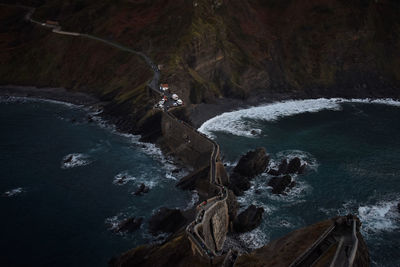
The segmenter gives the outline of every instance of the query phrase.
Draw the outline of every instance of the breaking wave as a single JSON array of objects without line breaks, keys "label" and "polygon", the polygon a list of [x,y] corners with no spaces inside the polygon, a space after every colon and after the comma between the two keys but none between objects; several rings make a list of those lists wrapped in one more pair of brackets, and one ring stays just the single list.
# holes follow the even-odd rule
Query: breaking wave
[{"label": "breaking wave", "polygon": [[89,164],[93,161],[91,161],[89,156],[84,154],[76,153],[66,155],[62,160],[61,165],[62,170],[63,169],[68,169],[76,167],[84,166]]},{"label": "breaking wave", "polygon": [[268,243],[270,238],[269,237],[266,233],[259,228],[257,228],[249,232],[244,233],[239,236],[240,240],[245,244],[247,248],[254,249],[260,248],[261,247]]},{"label": "breaking wave", "polygon": [[317,99],[293,100],[278,102],[231,112],[227,112],[210,119],[202,124],[198,130],[203,133],[213,138],[212,132],[225,132],[233,135],[249,137],[254,137],[255,133],[259,134],[253,126],[251,122],[246,120],[253,120],[274,121],[284,117],[310,112],[318,112],[324,110],[341,110],[341,103],[367,103],[391,105],[400,107],[400,102],[392,99],[353,99],[333,98],[329,99],[323,98]]},{"label": "breaking wave", "polygon": [[5,192],[1,195],[4,197],[13,197],[24,192],[24,189],[21,187],[19,187]]},{"label": "breaking wave", "polygon": [[358,209],[358,215],[363,224],[362,227],[365,233],[374,233],[382,231],[392,231],[400,228],[400,215],[397,209],[397,205],[398,201],[383,201],[385,202],[380,202],[374,205],[364,206],[360,206]]}]

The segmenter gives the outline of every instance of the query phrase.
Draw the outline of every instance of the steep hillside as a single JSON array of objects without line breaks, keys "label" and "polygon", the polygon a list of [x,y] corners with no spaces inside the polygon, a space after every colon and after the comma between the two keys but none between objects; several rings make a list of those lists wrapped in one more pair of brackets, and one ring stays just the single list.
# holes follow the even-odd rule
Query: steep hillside
[{"label": "steep hillside", "polygon": [[[92,0],[69,1],[53,0],[32,0],[19,3],[36,6],[35,20],[58,20],[65,30],[88,33],[120,43],[145,53],[162,66],[162,79],[170,84],[175,92],[179,93],[187,104],[208,103],[223,97],[242,99],[264,97],[268,100],[272,98],[304,98],[325,96],[364,97],[399,97],[400,77],[400,4],[393,0],[359,0],[350,2],[339,0],[314,0],[310,1],[292,0],[246,0],[240,1],[206,0],[145,0],[96,1]],[[24,9],[0,7],[1,31],[2,36],[0,58],[0,83],[59,86],[91,93],[114,100],[116,104],[124,104],[124,111],[146,113],[150,102],[143,87],[152,74],[140,58],[91,41],[53,35],[49,32],[22,21]]]}]

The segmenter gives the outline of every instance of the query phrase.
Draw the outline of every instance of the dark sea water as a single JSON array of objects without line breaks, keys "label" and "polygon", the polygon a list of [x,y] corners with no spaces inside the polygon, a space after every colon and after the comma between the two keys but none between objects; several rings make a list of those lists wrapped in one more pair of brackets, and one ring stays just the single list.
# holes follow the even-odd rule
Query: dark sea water
[{"label": "dark sea water", "polygon": [[[0,266],[106,266],[110,258],[131,248],[154,239],[147,232],[146,223],[134,234],[117,234],[110,230],[118,221],[131,216],[141,216],[148,219],[155,210],[162,206],[185,208],[192,198],[191,193],[179,191],[175,187],[176,180],[183,174],[171,174],[174,167],[153,145],[138,143],[137,137],[118,134],[96,123],[86,123],[87,112],[79,108],[46,102],[16,99],[10,101],[0,100],[0,208],[1,212],[0,229]],[[131,195],[142,182],[150,187],[150,192],[142,197]],[[122,185],[115,184],[116,178],[126,176],[128,181]],[[73,155],[73,163],[62,165],[63,158]]]},{"label": "dark sea water", "polygon": [[[221,147],[225,162],[233,167],[242,154],[251,149],[264,146],[271,157],[271,167],[279,163],[282,158],[299,156],[302,160],[309,163],[307,174],[295,177],[297,186],[285,196],[273,195],[267,187],[267,182],[271,177],[264,173],[253,181],[252,188],[239,200],[243,209],[252,203],[264,207],[263,221],[260,227],[241,236],[242,241],[253,247],[259,247],[296,229],[338,215],[355,214],[362,220],[362,232],[369,249],[373,266],[400,266],[400,214],[396,207],[400,200],[400,106],[377,104],[354,103],[343,101],[318,100],[314,101],[280,103],[264,107],[253,108],[223,115],[207,122],[199,129],[208,134],[212,134]],[[258,133],[252,137],[251,130]],[[254,193],[258,189],[260,194]]]}]

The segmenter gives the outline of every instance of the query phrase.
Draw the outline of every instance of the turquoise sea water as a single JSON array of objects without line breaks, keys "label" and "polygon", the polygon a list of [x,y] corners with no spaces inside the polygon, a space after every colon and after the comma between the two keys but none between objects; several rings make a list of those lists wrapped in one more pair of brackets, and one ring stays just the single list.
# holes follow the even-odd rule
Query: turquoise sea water
[{"label": "turquoise sea water", "polygon": [[[1,212],[0,229],[0,266],[106,266],[110,258],[138,245],[154,240],[147,232],[146,221],[156,209],[163,206],[185,208],[192,198],[191,193],[181,191],[175,188],[176,179],[184,173],[172,174],[174,167],[153,145],[138,143],[137,137],[118,134],[111,130],[94,123],[86,123],[87,112],[79,108],[40,101],[0,101],[0,178],[0,208]],[[131,216],[141,216],[146,219],[140,230],[132,234],[117,234],[110,230],[118,221]],[[142,197],[131,195],[142,182],[150,187],[150,192]],[[116,184],[116,178],[126,176],[128,181],[122,185]],[[63,158],[73,155],[73,161],[68,165],[63,164]]]},{"label": "turquoise sea water", "polygon": [[[337,215],[356,214],[362,221],[362,233],[368,245],[373,266],[400,266],[400,214],[396,207],[400,200],[400,107],[391,105],[327,101],[319,101],[282,103],[265,107],[254,108],[220,116],[206,123],[200,128],[208,134],[212,134],[221,147],[225,162],[233,167],[242,154],[251,149],[264,146],[271,157],[271,167],[276,164],[284,157],[298,156],[309,164],[307,174],[295,177],[298,185],[285,196],[273,195],[267,185],[270,175],[262,174],[253,181],[251,189],[239,200],[243,208],[251,204],[263,206],[265,210],[261,226],[253,231],[242,235],[243,242],[252,247],[258,247],[269,241],[280,237],[296,229]],[[304,113],[303,110],[314,111]]]}]

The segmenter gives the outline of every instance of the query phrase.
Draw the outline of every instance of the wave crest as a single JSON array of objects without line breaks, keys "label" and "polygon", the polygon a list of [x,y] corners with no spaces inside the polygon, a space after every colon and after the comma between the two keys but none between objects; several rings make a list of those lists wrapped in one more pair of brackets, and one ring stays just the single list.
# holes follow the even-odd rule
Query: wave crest
[{"label": "wave crest", "polygon": [[230,112],[227,112],[210,119],[202,124],[198,130],[203,133],[213,138],[212,132],[223,132],[239,136],[254,137],[253,128],[250,122],[245,120],[253,120],[274,121],[280,118],[308,112],[318,112],[324,110],[341,110],[341,103],[363,103],[382,104],[396,106],[400,107],[400,102],[392,99],[353,99],[333,98],[329,99],[323,98],[318,99],[294,100],[273,103],[269,104]]}]

